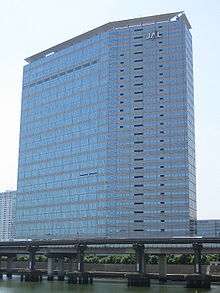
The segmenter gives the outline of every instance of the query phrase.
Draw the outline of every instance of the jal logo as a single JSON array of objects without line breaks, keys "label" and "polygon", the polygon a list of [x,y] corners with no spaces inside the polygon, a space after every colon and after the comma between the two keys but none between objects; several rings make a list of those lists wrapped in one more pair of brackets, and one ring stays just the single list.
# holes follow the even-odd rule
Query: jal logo
[{"label": "jal logo", "polygon": [[155,32],[148,33],[148,35],[146,37],[147,40],[150,39],[160,38],[161,37],[160,33],[155,31]]}]

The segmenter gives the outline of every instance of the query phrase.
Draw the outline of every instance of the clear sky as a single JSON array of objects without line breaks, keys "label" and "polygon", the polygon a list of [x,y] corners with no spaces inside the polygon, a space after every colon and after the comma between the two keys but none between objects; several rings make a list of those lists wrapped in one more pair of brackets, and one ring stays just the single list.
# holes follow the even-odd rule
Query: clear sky
[{"label": "clear sky", "polygon": [[194,57],[195,112],[196,124],[196,145],[198,217],[203,219],[208,218],[220,218],[220,164],[219,160],[220,142],[220,96],[219,92],[220,80],[220,0],[107,0],[0,0],[0,135],[1,139],[0,148],[0,192],[9,189],[16,189],[20,112],[22,73],[22,68],[25,63],[24,58],[56,44],[64,41],[110,21],[146,16],[150,15],[184,10],[192,25]]}]

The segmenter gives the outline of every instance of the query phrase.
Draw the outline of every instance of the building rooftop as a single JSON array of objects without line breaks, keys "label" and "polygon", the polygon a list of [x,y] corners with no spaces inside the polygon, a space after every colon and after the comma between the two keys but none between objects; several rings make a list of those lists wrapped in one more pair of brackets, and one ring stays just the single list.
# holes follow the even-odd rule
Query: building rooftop
[{"label": "building rooftop", "polygon": [[52,54],[70,46],[74,44],[75,43],[79,42],[96,35],[100,33],[105,32],[111,29],[116,28],[134,26],[142,24],[149,24],[157,22],[168,21],[173,20],[171,19],[177,18],[182,19],[190,30],[191,26],[184,12],[183,11],[179,11],[179,12],[170,13],[151,16],[138,18],[119,21],[111,22],[96,28],[85,33],[70,39],[64,42],[57,45],[51,47],[45,50],[31,56],[25,59],[25,61],[29,63],[33,62],[50,54]]}]

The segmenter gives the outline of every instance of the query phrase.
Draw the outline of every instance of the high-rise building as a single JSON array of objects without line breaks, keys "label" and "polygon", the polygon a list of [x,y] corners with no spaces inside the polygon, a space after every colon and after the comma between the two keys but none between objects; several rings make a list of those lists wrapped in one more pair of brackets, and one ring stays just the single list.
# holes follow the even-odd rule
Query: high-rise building
[{"label": "high-rise building", "polygon": [[160,237],[193,235],[196,217],[193,83],[191,26],[183,12],[178,12],[109,23],[25,59],[28,64],[24,66],[18,177],[17,214],[16,219],[17,238],[122,237]]},{"label": "high-rise building", "polygon": [[209,237],[220,237],[220,220],[214,219],[216,220],[197,220],[197,234],[198,236]]},{"label": "high-rise building", "polygon": [[15,211],[16,195],[16,191],[8,191],[0,193],[0,241],[6,240],[10,240],[14,238],[14,225]]}]

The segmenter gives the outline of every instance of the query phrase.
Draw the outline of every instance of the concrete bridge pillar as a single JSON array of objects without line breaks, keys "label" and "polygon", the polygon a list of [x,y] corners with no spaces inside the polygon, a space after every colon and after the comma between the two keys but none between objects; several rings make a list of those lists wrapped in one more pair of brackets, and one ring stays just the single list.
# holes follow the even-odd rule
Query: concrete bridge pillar
[{"label": "concrete bridge pillar", "polygon": [[136,257],[136,272],[140,273],[141,274],[145,274],[145,254],[144,249],[145,251],[145,246],[142,244],[134,244],[133,247],[135,251]]},{"label": "concrete bridge pillar", "polygon": [[35,271],[35,265],[36,261],[35,258],[36,254],[35,256],[36,250],[32,249],[34,250],[29,250],[29,270],[31,271]]},{"label": "concrete bridge pillar", "polygon": [[64,274],[65,276],[64,267],[64,257],[59,257],[58,260],[58,280],[60,281],[64,281]]},{"label": "concrete bridge pillar", "polygon": [[189,288],[203,288],[210,289],[211,285],[211,277],[207,275],[202,274],[202,269],[201,265],[202,263],[201,259],[202,253],[202,248],[203,248],[202,244],[198,243],[193,243],[194,257],[194,274],[192,275],[188,275],[186,278],[186,287]]},{"label": "concrete bridge pillar", "polygon": [[202,244],[198,243],[194,243],[193,245],[194,255],[194,273],[197,274],[201,274],[202,272],[202,266],[201,268],[202,262],[202,248],[203,248]]},{"label": "concrete bridge pillar", "polygon": [[77,270],[82,273],[84,273],[84,259],[85,251],[87,247],[87,246],[83,244],[79,244],[76,246],[77,252]]},{"label": "concrete bridge pillar", "polygon": [[[27,249],[29,253],[29,265],[28,267],[29,271],[25,273],[24,277],[26,282],[37,282],[42,280],[42,276],[40,272],[36,270],[35,264],[36,262],[35,258],[36,256],[36,252],[38,251],[39,247],[37,246],[33,246],[29,245],[27,248]],[[22,278],[21,279],[22,281]]]},{"label": "concrete bridge pillar", "polygon": [[7,272],[6,274],[8,279],[12,279],[12,273],[13,265],[14,255],[8,255],[7,257],[6,268]]},{"label": "concrete bridge pillar", "polygon": [[166,254],[160,254],[159,257],[159,281],[162,282],[166,281],[167,273],[167,258]]},{"label": "concrete bridge pillar", "polygon": [[55,259],[53,257],[49,256],[48,255],[47,270],[47,279],[48,281],[52,281],[54,277],[54,265]]},{"label": "concrete bridge pillar", "polygon": [[[0,280],[4,279],[3,278],[3,274],[1,272],[0,274]],[[1,269],[1,254],[0,256],[0,271]]]},{"label": "concrete bridge pillar", "polygon": [[74,271],[74,262],[73,262],[75,257],[73,256],[75,255],[73,255],[69,257],[68,260],[68,271],[69,273]]}]

